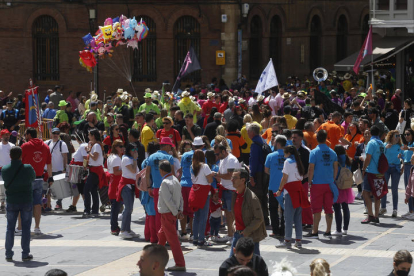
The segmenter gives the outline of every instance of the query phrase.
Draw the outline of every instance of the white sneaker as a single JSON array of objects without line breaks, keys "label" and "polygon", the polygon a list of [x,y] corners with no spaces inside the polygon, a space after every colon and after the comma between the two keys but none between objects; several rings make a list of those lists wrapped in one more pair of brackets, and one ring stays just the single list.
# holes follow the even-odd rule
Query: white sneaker
[{"label": "white sneaker", "polygon": [[215,236],[211,236],[210,239],[210,241],[215,242],[217,242],[217,237]]},{"label": "white sneaker", "polygon": [[[137,220],[141,221],[145,221],[146,219],[146,215],[144,215]],[[121,216],[122,218],[122,213]]]},{"label": "white sneaker", "polygon": [[334,231],[330,234],[333,236],[341,236],[344,234],[341,232],[339,232],[335,230],[336,231]]},{"label": "white sneaker", "polygon": [[127,232],[134,238],[139,238],[140,236],[140,234],[138,234],[131,230],[132,231]]},{"label": "white sneaker", "polygon": [[226,243],[226,245],[232,245],[232,240],[228,240]]},{"label": "white sneaker", "polygon": [[[218,236],[217,238],[216,236],[216,242],[221,243],[225,242],[228,240],[224,238],[222,238]],[[231,241],[232,243],[232,240]]]},{"label": "white sneaker", "polygon": [[16,229],[15,228],[15,232],[14,235],[17,236],[22,236],[22,230]]},{"label": "white sneaker", "polygon": [[118,216],[118,221],[122,221],[123,216],[124,215],[120,214]]},{"label": "white sneaker", "polygon": [[405,217],[405,219],[410,220],[414,220],[414,213],[409,214],[411,215]]},{"label": "white sneaker", "polygon": [[233,237],[231,237],[227,235],[227,236],[222,237],[222,239],[224,239],[228,241],[232,241],[233,239]]},{"label": "white sneaker", "polygon": [[400,216],[403,218],[404,218],[411,215],[413,213],[408,212]]},{"label": "white sneaker", "polygon": [[379,211],[379,215],[383,215],[387,213],[387,209],[385,208],[381,208]]},{"label": "white sneaker", "polygon": [[193,241],[193,235],[191,233],[188,239],[189,241]]},{"label": "white sneaker", "polygon": [[120,232],[119,237],[122,239],[132,239],[133,237],[129,232],[123,231],[125,232]]},{"label": "white sneaker", "polygon": [[34,228],[34,234],[37,235],[42,235],[42,233],[40,229],[41,228]]},{"label": "white sneaker", "polygon": [[359,191],[355,198],[357,200],[362,200],[362,195]]},{"label": "white sneaker", "polygon": [[393,210],[392,217],[397,217],[397,213],[398,211],[397,210]]},{"label": "white sneaker", "polygon": [[342,233],[342,235],[347,235],[347,230],[343,230]]}]

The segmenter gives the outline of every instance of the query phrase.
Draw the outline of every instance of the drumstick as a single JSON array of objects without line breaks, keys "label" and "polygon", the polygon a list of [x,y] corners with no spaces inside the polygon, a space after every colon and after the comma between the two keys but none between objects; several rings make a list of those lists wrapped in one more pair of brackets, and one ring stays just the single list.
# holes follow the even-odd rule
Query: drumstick
[{"label": "drumstick", "polygon": [[76,131],[75,134],[77,136],[81,142],[86,143],[82,138]]}]

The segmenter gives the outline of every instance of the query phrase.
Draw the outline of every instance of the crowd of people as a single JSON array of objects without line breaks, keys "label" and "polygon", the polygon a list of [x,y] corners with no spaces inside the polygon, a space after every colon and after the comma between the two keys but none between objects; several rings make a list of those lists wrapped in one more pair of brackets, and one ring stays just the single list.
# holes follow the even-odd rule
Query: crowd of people
[{"label": "crowd of people", "polygon": [[[380,224],[380,216],[388,212],[387,203],[388,183],[392,194],[392,217],[398,217],[398,183],[402,174],[407,188],[405,202],[408,206],[404,219],[414,219],[413,198],[414,132],[411,128],[412,104],[410,99],[402,100],[402,91],[398,89],[387,91],[366,88],[363,82],[347,74],[343,80],[317,83],[290,77],[287,83],[259,94],[254,92],[244,78],[228,87],[223,80],[206,85],[195,84],[175,93],[146,89],[142,101],[120,88],[102,101],[93,90],[87,98],[80,93],[70,92],[66,101],[58,86],[49,91],[41,106],[41,117],[49,120],[50,139],[42,142],[35,128],[18,129],[24,113],[22,97],[14,101],[0,90],[0,100],[4,104],[0,119],[2,125],[0,151],[1,176],[5,183],[6,193],[1,195],[2,209],[7,201],[6,259],[11,260],[14,235],[22,235],[23,259],[30,260],[30,235],[32,210],[35,218],[34,234],[40,234],[41,213],[53,211],[47,187],[53,186],[54,176],[69,172],[70,166],[84,166],[89,172],[86,179],[76,184],[79,192],[65,212],[76,212],[79,198],[83,196],[85,218],[98,217],[100,205],[111,206],[110,233],[126,240],[140,236],[131,229],[131,217],[135,198],[139,199],[145,210],[145,241],[163,246],[168,242],[176,264],[169,271],[186,271],[186,266],[179,240],[188,240],[200,250],[223,242],[231,246],[230,255],[220,268],[220,275],[242,275],[228,269],[236,265],[251,265],[258,275],[267,275],[267,267],[260,255],[260,242],[267,237],[266,226],[271,229],[270,235],[281,240],[277,248],[302,248],[302,239],[319,239],[319,224],[324,210],[326,222],[323,237],[347,235],[350,225],[349,205],[356,200],[364,200],[367,216],[361,223]],[[147,254],[164,254],[159,247],[147,247]],[[57,199],[54,210],[63,210],[62,199]],[[383,89],[390,89],[390,82],[383,82]],[[331,231],[334,215],[336,227]],[[27,170],[26,174],[19,174],[19,170]],[[353,193],[357,184],[358,194]],[[9,182],[22,183],[13,186]]]}]

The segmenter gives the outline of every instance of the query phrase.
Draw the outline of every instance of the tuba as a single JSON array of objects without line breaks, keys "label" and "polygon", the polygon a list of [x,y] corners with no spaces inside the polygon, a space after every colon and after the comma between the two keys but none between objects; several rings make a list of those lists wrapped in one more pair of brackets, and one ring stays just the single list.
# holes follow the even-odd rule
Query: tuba
[{"label": "tuba", "polygon": [[320,82],[325,81],[328,77],[328,71],[325,69],[321,67],[317,67],[313,72],[313,76],[316,81]]}]

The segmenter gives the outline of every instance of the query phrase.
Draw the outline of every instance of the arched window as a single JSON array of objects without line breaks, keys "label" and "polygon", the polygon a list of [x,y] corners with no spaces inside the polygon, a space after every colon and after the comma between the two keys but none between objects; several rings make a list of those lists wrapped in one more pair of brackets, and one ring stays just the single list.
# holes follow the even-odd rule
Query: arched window
[{"label": "arched window", "polygon": [[[173,75],[174,82],[180,70],[186,56],[191,46],[193,47],[198,59],[201,65],[200,54],[200,25],[194,17],[190,16],[182,16],[175,22],[174,31],[175,42],[174,45],[175,48],[174,53],[174,77]],[[197,82],[201,80],[200,70],[191,73],[185,77],[180,81],[183,86],[185,82]]]},{"label": "arched window", "polygon": [[316,68],[321,66],[321,58],[322,50],[321,45],[322,47],[321,38],[322,32],[321,21],[319,17],[320,16],[315,15],[312,20],[311,23],[310,45],[310,52],[309,56],[310,62],[310,67],[311,73]]},{"label": "arched window", "polygon": [[34,75],[34,79],[38,81],[59,81],[59,40],[58,25],[55,19],[50,16],[45,15],[37,18],[33,24],[32,35],[33,33],[33,55]]},{"label": "arched window", "polygon": [[138,21],[142,19],[146,24],[149,29],[148,35],[145,39],[138,42],[138,49],[134,49],[132,54],[133,60],[133,81],[142,82],[153,82],[157,81],[156,66],[156,24],[150,17],[146,16],[140,16],[136,17]]},{"label": "arched window", "polygon": [[250,25],[250,30],[249,53],[249,69],[250,79],[258,79],[263,69],[261,65],[262,63],[262,23],[260,17],[256,14],[252,19]]},{"label": "arched window", "polygon": [[369,14],[365,15],[362,23],[362,28],[361,41],[360,45],[362,45],[364,42],[369,31],[369,15],[367,15]]},{"label": "arched window", "polygon": [[343,15],[341,15],[338,21],[337,26],[337,30],[336,43],[337,43],[336,47],[337,51],[336,50],[337,56],[336,61],[339,61],[347,57],[347,46],[348,40],[347,42],[348,30],[348,25],[346,17]]},{"label": "arched window", "polygon": [[282,48],[282,23],[279,17],[280,16],[274,16],[271,21],[270,26],[270,33],[269,46],[270,58],[272,58],[273,62],[276,72],[276,74],[280,73],[281,66],[282,62],[282,54],[281,56],[282,51],[281,46]]}]

